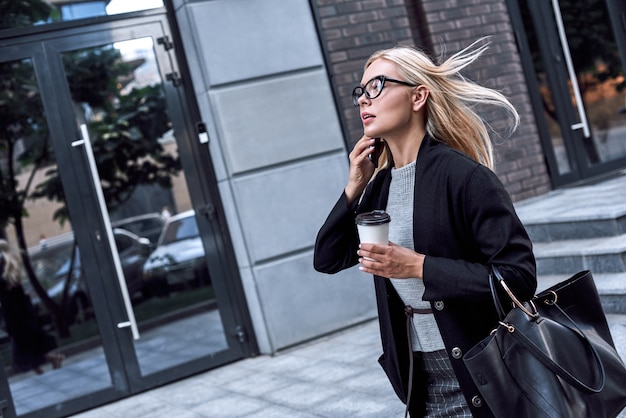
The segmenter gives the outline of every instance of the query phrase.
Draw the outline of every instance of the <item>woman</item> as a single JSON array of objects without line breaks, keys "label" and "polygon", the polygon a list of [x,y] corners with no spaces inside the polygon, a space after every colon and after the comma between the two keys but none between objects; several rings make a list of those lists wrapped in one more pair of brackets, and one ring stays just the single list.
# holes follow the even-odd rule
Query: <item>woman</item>
[{"label": "woman", "polygon": [[[318,234],[313,265],[319,272],[334,273],[358,264],[361,271],[374,275],[383,351],[380,361],[401,401],[406,403],[411,417],[493,417],[463,364],[462,355],[494,329],[498,319],[492,300],[489,278],[490,266],[497,264],[512,291],[522,299],[532,297],[536,289],[535,264],[531,243],[506,191],[492,170],[493,156],[487,126],[475,110],[477,105],[497,105],[511,114],[512,126],[517,127],[519,118],[514,108],[502,94],[478,85],[462,77],[460,72],[479,57],[488,47],[476,42],[438,65],[420,51],[404,46],[374,53],[366,63],[361,85],[353,91],[353,102],[359,109],[365,132],[350,154],[349,178],[344,191]],[[389,245],[359,244],[355,223],[356,214],[385,209],[391,216]],[[376,169],[368,157],[373,152],[374,138],[382,138],[384,148]]]},{"label": "woman", "polygon": [[52,363],[53,368],[59,369],[65,356],[60,353],[50,353],[56,346],[56,342],[53,337],[45,333],[42,328],[37,314],[28,295],[26,295],[21,284],[23,271],[22,262],[19,252],[13,249],[6,240],[0,239],[0,299],[1,309],[7,331],[11,339],[14,372],[18,373],[33,370],[38,374],[44,373],[42,366],[47,360]]}]

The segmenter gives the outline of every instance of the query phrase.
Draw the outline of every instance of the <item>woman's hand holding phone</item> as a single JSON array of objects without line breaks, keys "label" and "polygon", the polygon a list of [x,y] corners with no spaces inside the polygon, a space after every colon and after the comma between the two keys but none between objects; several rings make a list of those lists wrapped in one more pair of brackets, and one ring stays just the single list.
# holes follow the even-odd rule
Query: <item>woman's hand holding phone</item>
[{"label": "woman's hand holding phone", "polygon": [[[371,177],[375,169],[370,156],[376,149],[375,147],[377,139],[371,138],[364,135],[355,145],[352,151],[349,155],[350,164],[349,179],[345,191],[347,198],[350,203],[362,193]],[[382,148],[382,141],[378,139],[381,146],[378,148]],[[375,161],[379,160],[376,156]]]}]

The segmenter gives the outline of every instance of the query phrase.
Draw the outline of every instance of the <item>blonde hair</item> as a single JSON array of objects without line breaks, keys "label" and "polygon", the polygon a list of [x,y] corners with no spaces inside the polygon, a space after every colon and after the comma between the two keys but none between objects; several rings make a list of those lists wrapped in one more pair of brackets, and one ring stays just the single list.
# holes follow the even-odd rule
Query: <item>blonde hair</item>
[{"label": "blonde hair", "polygon": [[[515,108],[503,94],[495,90],[481,86],[463,76],[460,72],[480,57],[488,48],[489,43],[477,45],[486,38],[481,38],[437,65],[423,52],[411,47],[401,46],[375,52],[364,65],[366,70],[376,59],[385,59],[396,64],[401,75],[410,83],[427,86],[429,93],[426,106],[427,121],[425,130],[432,137],[467,155],[476,161],[492,169],[494,165],[493,151],[488,126],[476,109],[477,105],[493,105],[503,108],[510,116],[513,122],[510,126],[511,134],[519,124],[519,116]],[[380,161],[380,166],[385,166],[389,161],[389,150]]]},{"label": "blonde hair", "polygon": [[23,274],[21,257],[19,251],[10,245],[8,241],[0,238],[0,252],[4,260],[4,269],[2,272],[2,276],[10,288],[16,286],[21,282]]}]

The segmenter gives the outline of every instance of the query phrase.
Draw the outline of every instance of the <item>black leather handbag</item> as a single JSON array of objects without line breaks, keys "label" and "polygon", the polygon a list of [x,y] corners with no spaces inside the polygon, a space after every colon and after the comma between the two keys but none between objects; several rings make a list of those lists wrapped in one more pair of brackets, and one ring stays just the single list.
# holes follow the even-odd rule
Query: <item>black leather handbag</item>
[{"label": "black leather handbag", "polygon": [[[464,362],[484,400],[496,417],[602,418],[615,417],[626,407],[626,369],[615,348],[591,273],[582,272],[536,296],[533,300],[522,303],[510,291],[497,268],[493,267],[491,279],[494,302],[501,317],[498,327],[487,337],[466,353]],[[505,315],[495,286],[501,286],[515,306]]]}]

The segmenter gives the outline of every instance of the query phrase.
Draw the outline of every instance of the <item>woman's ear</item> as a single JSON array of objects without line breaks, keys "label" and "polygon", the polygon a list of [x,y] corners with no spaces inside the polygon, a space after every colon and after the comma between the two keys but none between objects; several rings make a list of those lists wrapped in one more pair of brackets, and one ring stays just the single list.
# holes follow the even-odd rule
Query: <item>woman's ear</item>
[{"label": "woman's ear", "polygon": [[423,85],[419,85],[414,88],[412,97],[413,103],[412,101],[414,111],[420,111],[426,104],[427,99],[429,95],[429,91],[427,87]]}]

